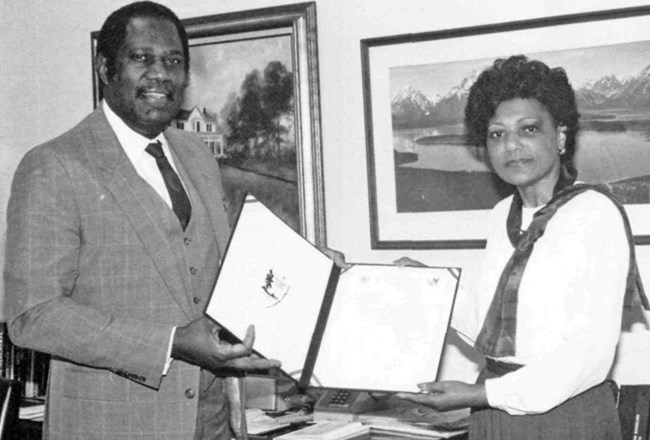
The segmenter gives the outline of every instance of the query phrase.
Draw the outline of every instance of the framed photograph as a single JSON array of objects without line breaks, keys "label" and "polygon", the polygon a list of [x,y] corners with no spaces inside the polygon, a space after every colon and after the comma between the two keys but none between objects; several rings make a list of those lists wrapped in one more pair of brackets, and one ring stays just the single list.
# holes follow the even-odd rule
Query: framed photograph
[{"label": "framed photograph", "polygon": [[442,249],[481,248],[485,246],[485,225],[488,212],[500,199],[512,193],[513,188],[499,179],[490,168],[483,148],[470,145],[466,140],[463,119],[468,90],[480,72],[491,65],[495,59],[521,54],[565,70],[575,91],[581,118],[575,157],[579,181],[607,184],[625,205],[637,244],[650,244],[650,7],[644,6],[415,34],[401,35],[361,40],[361,48],[368,165],[371,245],[375,249]]},{"label": "framed photograph", "polygon": [[[186,19],[182,20],[188,33],[190,49],[190,78],[182,108],[172,125],[177,128],[197,133],[220,164],[224,185],[226,206],[232,223],[240,210],[246,194],[250,193],[266,205],[295,230],[317,246],[326,243],[322,160],[316,19],[316,3],[309,2]],[[102,97],[97,76],[93,69],[94,104],[98,104]],[[91,34],[92,59],[95,60],[98,31]]]}]

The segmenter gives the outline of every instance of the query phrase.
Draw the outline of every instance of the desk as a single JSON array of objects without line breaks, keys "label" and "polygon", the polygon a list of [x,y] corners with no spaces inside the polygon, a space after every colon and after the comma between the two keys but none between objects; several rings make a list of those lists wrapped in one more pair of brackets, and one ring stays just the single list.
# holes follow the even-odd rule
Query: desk
[{"label": "desk", "polygon": [[249,434],[250,440],[271,440],[285,436],[287,440],[298,440],[302,437],[311,435],[317,438],[332,439],[345,438],[350,435],[355,440],[385,440],[389,439],[422,440],[433,440],[443,438],[466,440],[469,415],[469,409],[464,409],[446,412],[439,412],[427,407],[398,399],[391,395],[375,396],[376,406],[370,411],[356,413],[318,404],[311,420],[300,421],[292,426],[288,426],[290,414],[284,414],[284,425],[273,425],[274,418],[266,416],[262,410],[250,409],[246,411],[251,432],[264,432],[264,434],[254,435]]},{"label": "desk", "polygon": [[[42,422],[27,420],[20,420],[18,429],[19,435],[16,440],[42,440]],[[385,440],[389,438],[387,435],[379,434],[373,434],[371,431],[371,434],[362,440]],[[272,435],[249,435],[249,440],[271,440],[275,437]],[[408,440],[417,438],[421,438],[405,435],[391,435],[390,439],[401,439]],[[450,438],[453,440],[467,440],[468,438],[467,433],[463,433]],[[275,435],[279,435],[277,432]]]},{"label": "desk", "polygon": [[[424,423],[437,429],[465,429],[469,411],[459,410],[442,413],[437,412],[426,407],[399,399],[389,395],[384,397],[380,397],[374,411],[355,414],[340,411],[336,412],[321,411],[317,407],[312,418],[316,421],[330,420],[343,421],[358,421],[370,426],[370,433],[356,438],[355,440],[419,439],[435,439],[427,429],[419,429],[416,425],[396,422],[418,422],[418,425]],[[36,420],[20,419],[18,429],[19,433],[18,440],[40,440],[42,436],[42,422]],[[256,435],[249,434],[249,440],[271,440],[280,435],[296,429],[296,427],[290,427],[266,434]],[[469,437],[463,432],[448,438],[456,440],[465,440]],[[249,410],[258,411],[264,417],[262,410]]]},{"label": "desk", "polygon": [[[424,440],[424,437],[420,436],[398,433],[381,433],[373,432],[371,428],[370,434],[362,435],[358,437],[353,437],[353,440]],[[274,440],[276,437],[286,433],[288,431],[279,431],[274,433],[265,435],[249,435],[249,440]],[[448,437],[444,440],[468,440],[468,435],[466,432]]]},{"label": "desk", "polygon": [[367,409],[351,414],[347,412],[330,409],[324,409],[323,405],[317,405],[313,420],[333,420],[358,421],[365,425],[370,426],[370,435],[372,439],[391,438],[417,438],[422,439],[435,438],[435,433],[442,435],[456,433],[452,438],[459,439],[467,438],[466,432],[469,422],[470,409],[466,408],[443,412],[437,411],[429,407],[400,399],[391,394],[369,393],[368,398],[371,405],[365,405]]}]

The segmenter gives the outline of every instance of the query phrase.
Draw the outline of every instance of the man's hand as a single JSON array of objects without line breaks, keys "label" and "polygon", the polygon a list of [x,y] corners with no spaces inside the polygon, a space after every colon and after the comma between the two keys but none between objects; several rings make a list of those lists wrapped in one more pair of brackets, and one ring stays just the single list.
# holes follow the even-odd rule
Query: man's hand
[{"label": "man's hand", "polygon": [[182,327],[177,328],[174,337],[172,348],[172,357],[202,368],[217,374],[222,370],[236,370],[240,371],[263,370],[281,366],[280,362],[276,360],[264,359],[252,353],[252,349],[255,337],[254,326],[249,326],[245,337],[241,343],[231,344],[221,340],[219,336],[220,328],[207,317],[201,317]]},{"label": "man's hand", "polygon": [[442,381],[417,384],[422,393],[400,393],[396,394],[397,397],[412,402],[425,405],[439,411],[445,411],[462,408],[473,407],[484,407],[488,406],[487,396],[484,385],[475,385],[457,381]]}]

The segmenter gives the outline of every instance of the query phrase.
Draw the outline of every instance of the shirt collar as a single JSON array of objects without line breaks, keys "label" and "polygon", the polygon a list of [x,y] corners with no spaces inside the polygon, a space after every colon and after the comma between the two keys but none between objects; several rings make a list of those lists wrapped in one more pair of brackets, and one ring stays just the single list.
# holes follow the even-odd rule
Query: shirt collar
[{"label": "shirt collar", "polygon": [[164,136],[161,132],[155,139],[150,139],[136,132],[127,125],[111,108],[104,99],[101,104],[109,124],[115,133],[122,147],[127,151],[134,149],[139,151],[143,151],[149,143],[158,140],[166,147],[166,141]]}]

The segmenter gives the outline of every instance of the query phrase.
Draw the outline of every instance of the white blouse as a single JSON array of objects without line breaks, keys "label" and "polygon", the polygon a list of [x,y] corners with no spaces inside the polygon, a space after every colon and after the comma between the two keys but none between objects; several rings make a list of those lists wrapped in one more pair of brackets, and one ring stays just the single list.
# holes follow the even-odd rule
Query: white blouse
[{"label": "white blouse", "polygon": [[[536,243],[525,270],[519,290],[516,338],[516,355],[502,360],[525,365],[521,369],[500,378],[487,380],[485,385],[490,406],[501,409],[513,415],[543,413],[604,380],[612,365],[620,332],[622,311],[629,260],[629,248],[621,216],[618,210],[606,196],[594,191],[588,191],[577,196],[558,210],[547,226],[545,233]],[[506,221],[511,201],[510,197],[496,204],[490,216],[488,238],[481,274],[474,289],[460,292],[456,304],[452,325],[472,345],[481,329],[502,271],[513,251],[506,229]],[[534,210],[524,209],[522,229],[530,222]]]}]

